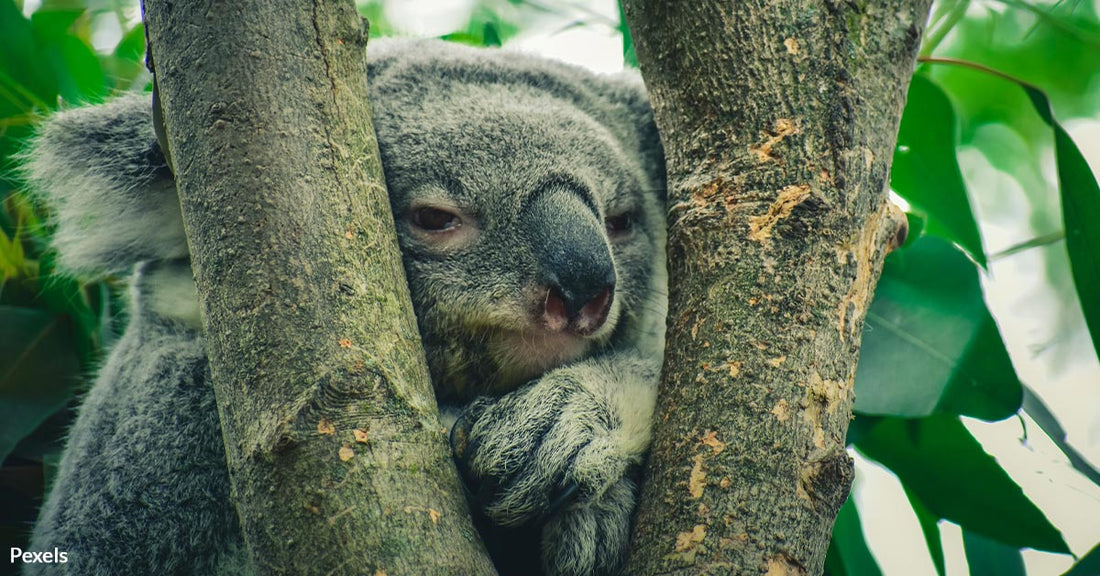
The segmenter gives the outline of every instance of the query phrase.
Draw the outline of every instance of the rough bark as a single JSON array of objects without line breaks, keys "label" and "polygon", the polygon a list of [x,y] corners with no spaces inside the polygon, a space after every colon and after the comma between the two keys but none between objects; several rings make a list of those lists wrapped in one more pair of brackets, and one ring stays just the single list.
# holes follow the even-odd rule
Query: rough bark
[{"label": "rough bark", "polygon": [[248,547],[261,574],[493,574],[492,566],[473,528],[438,418],[404,278],[367,105],[365,66],[366,28],[349,0],[242,0],[210,3],[145,0],[146,22],[195,272],[237,510]]},{"label": "rough bark", "polygon": [[635,529],[628,574],[820,574],[836,513],[849,493],[852,470],[845,443],[862,322],[885,255],[903,233],[904,219],[887,201],[888,175],[901,112],[930,0],[680,2],[627,0],[626,14],[666,148],[670,186],[669,236],[670,308],[665,369],[657,412],[658,426]]}]

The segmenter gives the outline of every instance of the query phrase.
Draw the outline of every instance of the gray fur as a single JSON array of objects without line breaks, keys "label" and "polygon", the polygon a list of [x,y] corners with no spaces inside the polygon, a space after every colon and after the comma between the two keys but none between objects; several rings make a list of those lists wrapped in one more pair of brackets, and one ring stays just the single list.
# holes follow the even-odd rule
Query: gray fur
[{"label": "gray fur", "polygon": [[[603,77],[529,56],[422,41],[372,42],[369,74],[374,119],[409,284],[444,422],[453,428],[456,459],[471,489],[471,499],[500,567],[522,566],[503,556],[527,546],[540,547],[542,572],[553,576],[611,574],[618,569],[627,545],[635,492],[632,478],[648,447],[664,329],[663,202],[664,173],[660,145],[640,81],[634,76]],[[174,188],[155,142],[147,98],[131,95],[105,105],[59,113],[45,124],[26,155],[27,182],[53,209],[58,227],[54,246],[64,267],[85,274],[134,268],[132,319],[80,410],[58,477],[35,530],[31,550],[68,549],[69,564],[30,565],[27,574],[195,575],[248,573],[231,504],[223,452]],[[607,320],[582,338],[549,336],[537,326],[550,315],[545,278],[588,273],[588,263],[609,257],[616,280]],[[453,235],[428,234],[415,223],[414,210],[425,204],[454,210],[464,223]],[[611,236],[602,221],[627,211],[636,223],[630,232]],[[510,573],[531,574],[524,566]]]},{"label": "gray fur", "polygon": [[132,95],[117,100],[106,106],[79,108],[55,115],[42,125],[23,158],[22,171],[25,179],[51,208],[57,227],[53,240],[60,266],[74,273],[93,274],[105,271],[122,271],[142,260],[185,258],[188,254],[176,192],[153,131],[151,107],[146,96]]},{"label": "gray fur", "polygon": [[[69,552],[67,564],[29,564],[26,573],[101,576],[149,574],[212,574],[239,538],[234,509],[229,504],[229,488],[215,400],[208,383],[207,363],[200,334],[149,312],[145,304],[149,286],[139,280],[133,285],[132,314],[124,336],[120,339],[81,406],[51,494],[41,511],[30,549],[51,551],[54,546]],[[141,265],[136,278],[143,278],[148,269],[162,264]]]}]

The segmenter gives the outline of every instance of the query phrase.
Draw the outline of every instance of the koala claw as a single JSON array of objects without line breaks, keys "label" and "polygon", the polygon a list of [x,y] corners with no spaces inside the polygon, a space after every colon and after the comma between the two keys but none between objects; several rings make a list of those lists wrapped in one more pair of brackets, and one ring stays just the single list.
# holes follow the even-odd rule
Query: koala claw
[{"label": "koala claw", "polygon": [[499,398],[484,398],[471,403],[452,429],[452,445],[459,468],[473,496],[473,503],[498,525],[511,526],[546,517],[558,509],[588,502],[600,496],[624,476],[631,462],[619,445],[618,424],[610,406],[600,398],[568,378],[545,378]]},{"label": "koala claw", "polygon": [[628,478],[619,480],[600,496],[587,502],[578,503],[566,508],[549,520],[542,531],[543,569],[546,576],[606,576],[619,573],[628,550],[631,522],[635,499],[635,486]]},{"label": "koala claw", "polygon": [[551,516],[555,515],[567,505],[571,503],[578,491],[578,485],[574,482],[570,482],[567,486],[554,496],[549,505],[549,509],[548,514]]}]

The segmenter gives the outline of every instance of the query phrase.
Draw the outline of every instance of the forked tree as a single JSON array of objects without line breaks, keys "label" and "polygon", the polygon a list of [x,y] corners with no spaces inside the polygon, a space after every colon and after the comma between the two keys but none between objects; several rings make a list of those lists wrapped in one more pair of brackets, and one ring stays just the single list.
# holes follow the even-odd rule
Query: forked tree
[{"label": "forked tree", "polygon": [[[862,323],[885,255],[904,233],[904,220],[886,198],[890,159],[930,0],[739,2],[628,0],[624,6],[668,156],[670,306],[668,341],[653,452],[649,461],[627,574],[820,574],[837,510],[848,496],[852,471],[845,444]],[[254,0],[208,4],[145,0],[147,31],[167,145],[173,159],[201,305],[238,514],[253,558],[263,574],[360,574],[382,564],[390,574],[493,574],[493,567],[474,532],[435,408],[404,280],[369,116],[365,78],[366,28],[349,0]],[[354,440],[369,422],[372,448],[361,450]],[[330,480],[352,465],[367,471],[335,484]]]}]

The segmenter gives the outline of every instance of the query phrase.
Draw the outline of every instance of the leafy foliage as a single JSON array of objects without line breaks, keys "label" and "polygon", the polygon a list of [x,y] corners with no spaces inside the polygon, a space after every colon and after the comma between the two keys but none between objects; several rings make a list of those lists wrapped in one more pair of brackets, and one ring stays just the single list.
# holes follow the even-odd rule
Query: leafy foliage
[{"label": "leafy foliage", "polygon": [[963,253],[938,238],[927,236],[906,247],[887,261],[867,318],[862,353],[856,376],[857,393],[855,409],[862,414],[920,417],[938,413],[961,414],[991,420],[1003,419],[1016,413],[1022,403],[1022,390],[994,321],[984,303],[976,269]]},{"label": "leafy foliage", "polygon": [[917,419],[884,418],[860,420],[866,428],[854,445],[860,452],[881,463],[897,474],[905,487],[932,515],[958,523],[969,530],[1017,548],[1027,547],[1055,552],[1069,553],[1069,549],[1058,531],[998,464],[981,447],[956,417],[940,415]]},{"label": "leafy foliage", "polygon": [[44,249],[49,236],[48,216],[19,192],[15,169],[17,152],[38,118],[61,106],[100,101],[112,91],[140,87],[145,38],[137,25],[113,53],[98,53],[91,47],[92,20],[98,15],[80,3],[47,1],[28,18],[13,1],[0,0],[0,37],[5,38],[0,54],[0,462],[0,484],[14,501],[2,506],[0,533],[13,536],[4,542],[21,543],[34,513],[33,507],[14,503],[17,494],[36,502],[44,490],[44,469],[55,463],[61,437],[71,413],[67,409],[83,378],[99,361],[104,347],[114,336],[111,310],[119,309],[120,295],[104,282],[85,283],[54,273],[53,256]]},{"label": "leafy foliage", "polygon": [[[962,142],[980,146],[996,167],[1008,172],[1030,190],[1047,190],[1039,165],[1045,153],[1054,152],[1065,232],[1035,239],[1022,238],[1011,254],[1065,238],[1078,298],[1095,345],[1100,346],[1097,316],[1100,312],[1100,233],[1100,197],[1095,180],[1079,149],[1053,115],[1056,108],[1070,114],[1096,114],[1096,106],[1084,104],[1100,55],[1095,14],[1087,7],[1060,11],[1023,2],[1007,1],[1008,10],[975,16],[969,2],[938,2],[924,50],[926,63],[913,78],[895,157],[890,186],[921,215],[921,239],[912,239],[888,259],[867,320],[857,380],[856,412],[888,418],[858,418],[848,436],[860,452],[895,472],[909,496],[939,574],[945,571],[938,524],[943,518],[962,525],[970,574],[1023,574],[1019,547],[1069,553],[1060,534],[951,414],[963,414],[991,420],[1009,417],[1021,407],[1023,391],[995,324],[985,305],[978,279],[987,261],[970,204],[981,189],[968,189],[960,174],[955,151]],[[974,139],[981,127],[1002,126],[1021,136],[1016,147]],[[1055,439],[1074,465],[1095,482],[1098,475],[1064,440],[1063,431]],[[1061,431],[1052,414],[1033,397],[1030,405],[1044,430]],[[954,38],[943,57],[932,56],[945,38]]]},{"label": "leafy foliage", "polygon": [[1093,548],[1084,556],[1069,570],[1062,576],[1090,576],[1100,574],[1100,543]]},{"label": "leafy foliage", "polygon": [[938,235],[961,246],[973,260],[985,266],[985,254],[955,153],[956,129],[955,115],[951,102],[937,85],[922,74],[916,74],[912,79],[908,93],[906,113],[901,122],[891,175],[891,187],[925,217],[925,233]]},{"label": "leafy foliage", "polygon": [[963,537],[964,545],[971,576],[1025,576],[1024,564],[1019,550],[969,531],[963,531]]},{"label": "leafy foliage", "polygon": [[842,574],[858,574],[868,576],[881,576],[882,572],[867,546],[862,530],[860,519],[854,501],[848,500],[840,510],[833,531],[833,536],[828,553],[825,571],[830,576]]}]

